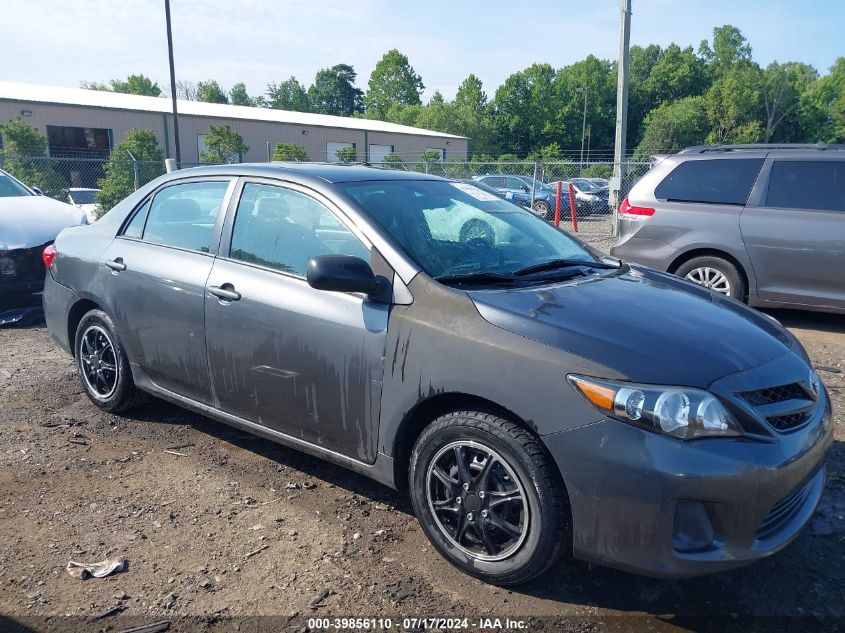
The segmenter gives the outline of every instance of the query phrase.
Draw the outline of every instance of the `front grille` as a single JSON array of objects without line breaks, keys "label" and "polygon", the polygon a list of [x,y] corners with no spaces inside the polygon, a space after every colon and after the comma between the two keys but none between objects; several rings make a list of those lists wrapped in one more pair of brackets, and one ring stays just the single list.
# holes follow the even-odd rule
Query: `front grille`
[{"label": "front grille", "polygon": [[798,413],[789,415],[767,417],[766,419],[775,429],[783,431],[792,429],[802,425],[808,418],[808,413]]},{"label": "front grille", "polygon": [[801,426],[809,420],[814,401],[806,389],[799,383],[789,384],[752,391],[742,392],[737,395],[754,408],[760,416],[766,420],[775,430],[782,432],[790,431]]},{"label": "front grille", "polygon": [[763,405],[781,402],[792,399],[807,399],[807,392],[797,383],[793,383],[786,385],[762,389],[761,390],[745,392],[739,394],[746,402],[755,407]]},{"label": "front grille", "polygon": [[777,503],[771,510],[758,529],[755,536],[759,540],[768,538],[775,534],[798,513],[809,493],[812,480],[788,496]]}]

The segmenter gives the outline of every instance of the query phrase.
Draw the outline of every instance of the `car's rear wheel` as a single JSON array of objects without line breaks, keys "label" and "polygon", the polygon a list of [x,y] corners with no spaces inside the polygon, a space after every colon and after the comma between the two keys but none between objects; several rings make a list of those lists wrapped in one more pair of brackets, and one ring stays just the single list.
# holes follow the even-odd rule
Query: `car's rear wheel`
[{"label": "car's rear wheel", "polygon": [[111,413],[115,413],[126,410],[140,403],[144,397],[134,386],[128,360],[121,344],[115,333],[115,328],[109,316],[101,310],[95,309],[85,314],[77,326],[74,351],[81,382],[88,398],[100,408]]},{"label": "car's rear wheel", "polygon": [[722,258],[714,256],[700,256],[683,263],[675,272],[676,275],[703,286],[712,290],[740,301],[745,300],[747,290],[744,280],[735,266],[730,262]]},{"label": "car's rear wheel", "polygon": [[410,494],[415,512],[427,537],[446,559],[469,574],[497,585],[515,585],[535,578],[556,562],[570,543],[570,518],[568,500],[555,466],[539,439],[517,424],[492,414],[479,411],[451,412],[435,420],[419,437],[412,452],[409,475]]},{"label": "car's rear wheel", "polygon": [[551,220],[551,207],[546,201],[542,200],[536,200],[532,207],[535,213],[545,220]]}]

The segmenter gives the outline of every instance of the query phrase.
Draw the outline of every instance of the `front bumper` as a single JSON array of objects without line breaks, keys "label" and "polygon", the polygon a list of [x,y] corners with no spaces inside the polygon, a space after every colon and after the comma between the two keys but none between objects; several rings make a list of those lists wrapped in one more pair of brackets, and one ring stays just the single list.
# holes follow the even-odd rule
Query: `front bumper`
[{"label": "front bumper", "polygon": [[647,575],[667,577],[687,577],[739,567],[777,552],[796,538],[815,510],[824,488],[824,457],[832,441],[830,401],[823,389],[811,420],[801,428],[766,441],[746,438],[712,438],[685,442],[611,419],[543,437],[559,466],[569,494],[573,524],[573,547],[576,558]]}]

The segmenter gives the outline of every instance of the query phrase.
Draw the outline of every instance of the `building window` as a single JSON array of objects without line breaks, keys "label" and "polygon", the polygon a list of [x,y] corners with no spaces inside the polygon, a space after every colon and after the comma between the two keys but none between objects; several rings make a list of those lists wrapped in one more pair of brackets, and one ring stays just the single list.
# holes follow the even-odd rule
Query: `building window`
[{"label": "building window", "polygon": [[370,163],[382,163],[387,155],[394,152],[394,145],[386,145],[370,144],[369,146],[368,159]]},{"label": "building window", "polygon": [[350,148],[353,152],[356,148],[355,143],[327,142],[326,147],[326,162],[341,162],[341,158],[337,155],[340,150],[351,155]]},{"label": "building window", "polygon": [[445,149],[443,148],[426,148],[426,152],[435,152],[439,154],[439,161],[444,163],[445,159]]},{"label": "building window", "polygon": [[82,158],[91,157],[108,157],[112,147],[112,129],[59,126],[47,125],[47,137],[50,155],[56,157],[78,157]]}]

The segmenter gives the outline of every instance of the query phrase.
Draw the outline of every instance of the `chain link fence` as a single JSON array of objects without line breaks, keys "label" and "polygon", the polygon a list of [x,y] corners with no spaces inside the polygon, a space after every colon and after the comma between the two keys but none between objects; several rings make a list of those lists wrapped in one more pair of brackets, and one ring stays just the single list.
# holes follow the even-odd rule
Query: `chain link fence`
[{"label": "chain link fence", "polygon": [[[621,164],[618,199],[611,192],[614,167],[612,162],[542,161],[409,161],[396,160],[372,165],[381,168],[431,174],[454,179],[479,181],[498,190],[514,202],[532,210],[549,221],[555,221],[557,202],[557,183],[561,183],[560,210],[560,226],[603,251],[609,249],[613,234],[613,207],[627,195],[633,185],[650,167],[650,163],[628,160]],[[0,153],[0,167],[26,184],[57,200],[68,201],[69,189],[104,189],[97,199],[109,208],[136,189],[166,172],[163,161],[143,161],[117,157],[55,157],[6,154]],[[575,207],[577,226],[572,217],[571,208]],[[182,164],[183,170],[197,165]],[[570,182],[573,195],[570,202]]]}]

